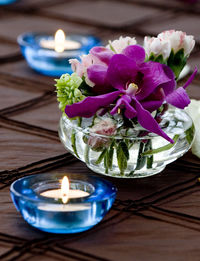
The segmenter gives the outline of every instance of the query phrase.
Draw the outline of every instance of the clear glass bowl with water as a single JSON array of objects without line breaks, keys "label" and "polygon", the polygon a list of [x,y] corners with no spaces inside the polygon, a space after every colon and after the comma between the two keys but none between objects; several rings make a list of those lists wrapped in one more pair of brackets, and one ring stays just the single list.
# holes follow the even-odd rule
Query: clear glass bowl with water
[{"label": "clear glass bowl with water", "polygon": [[[86,164],[94,172],[109,176],[121,178],[139,178],[151,176],[162,171],[167,165],[183,155],[190,149],[193,141],[195,132],[194,125],[192,120],[185,111],[170,106],[167,111],[162,115],[160,123],[159,123],[165,133],[174,140],[174,144],[172,144],[160,136],[153,133],[148,133],[144,136],[140,137],[134,129],[127,134],[110,136],[101,135],[91,132],[89,127],[93,119],[82,118],[81,128],[76,120],[70,120],[64,115],[60,118],[59,133],[60,139],[67,150]],[[98,149],[91,145],[91,139],[102,146],[98,146]]]}]

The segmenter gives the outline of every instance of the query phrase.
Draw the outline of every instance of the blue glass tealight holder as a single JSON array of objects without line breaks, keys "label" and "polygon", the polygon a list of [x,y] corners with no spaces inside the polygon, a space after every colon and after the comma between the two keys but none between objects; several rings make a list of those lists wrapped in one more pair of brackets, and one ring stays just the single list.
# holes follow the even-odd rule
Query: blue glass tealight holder
[{"label": "blue glass tealight holder", "polygon": [[[77,174],[51,174],[43,173],[41,174],[28,176],[17,180],[10,186],[11,197],[17,210],[21,213],[22,217],[32,226],[38,229],[46,232],[64,234],[76,233],[85,231],[91,228],[101,221],[112,206],[116,196],[116,187],[106,180],[92,176],[89,176]],[[70,191],[74,192],[78,191],[87,194],[81,197],[69,198],[67,202],[63,204],[63,198],[57,198],[44,196],[45,193],[50,193],[61,188],[61,181],[65,175],[68,177],[70,185]]]},{"label": "blue glass tealight holder", "polygon": [[92,47],[100,45],[101,43],[99,39],[91,35],[78,34],[68,35],[66,38],[67,41],[75,42],[77,47],[74,49],[66,49],[60,53],[56,52],[53,48],[44,47],[42,43],[50,41],[50,42],[54,41],[54,35],[49,35],[42,33],[25,33],[18,36],[18,44],[20,45],[22,53],[26,60],[29,66],[36,71],[47,76],[58,77],[65,73],[72,73],[71,66],[69,63],[69,59],[76,59],[80,60],[80,56],[88,53]]},{"label": "blue glass tealight holder", "polygon": [[0,0],[0,5],[8,5],[13,3],[17,1],[18,0]]}]

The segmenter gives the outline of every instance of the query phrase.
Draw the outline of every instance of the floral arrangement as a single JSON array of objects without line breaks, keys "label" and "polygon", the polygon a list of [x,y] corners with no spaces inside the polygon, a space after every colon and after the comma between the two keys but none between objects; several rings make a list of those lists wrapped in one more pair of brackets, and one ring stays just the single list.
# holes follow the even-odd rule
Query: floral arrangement
[{"label": "floral arrangement", "polygon": [[[185,33],[180,31],[171,30],[160,33],[157,37],[145,37],[143,46],[138,45],[135,38],[127,37],[122,37],[109,43],[106,47],[101,46],[93,47],[88,54],[81,57],[80,61],[76,59],[71,59],[70,61],[73,72],[71,75],[67,74],[62,75],[60,79],[56,80],[57,93],[57,97],[61,111],[70,119],[78,121],[81,127],[81,119],[92,118],[89,127],[90,136],[85,137],[84,141],[88,146],[94,150],[102,152],[97,163],[107,156],[109,158],[113,155],[107,155],[109,148],[117,146],[118,158],[118,164],[122,173],[126,166],[126,161],[130,157],[128,156],[129,146],[126,141],[116,144],[112,142],[106,142],[106,136],[128,135],[131,129],[131,135],[144,136],[149,133],[153,133],[162,137],[173,145],[176,141],[176,137],[172,138],[165,133],[160,125],[160,117],[167,110],[168,104],[183,109],[191,102],[186,92],[186,88],[192,81],[197,72],[197,68],[183,86],[177,88],[177,80],[195,44],[193,36],[189,36]],[[105,136],[100,138],[91,134],[93,133]],[[75,146],[73,146],[74,152],[78,157]]]}]

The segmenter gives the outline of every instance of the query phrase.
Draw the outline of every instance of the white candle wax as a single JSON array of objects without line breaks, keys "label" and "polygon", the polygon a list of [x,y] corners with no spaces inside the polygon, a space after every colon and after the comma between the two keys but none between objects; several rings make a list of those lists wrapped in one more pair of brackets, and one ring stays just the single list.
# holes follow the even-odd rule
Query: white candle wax
[{"label": "white candle wax", "polygon": [[[54,189],[52,190],[48,190],[41,193],[40,195],[46,197],[59,199],[57,198],[63,198],[63,193],[61,189]],[[67,193],[67,197],[70,199],[71,198],[78,198],[85,197],[89,195],[89,193],[84,191],[75,189],[73,190],[70,189]]]},{"label": "white candle wax", "polygon": [[[40,211],[41,210],[53,212],[73,212],[86,210],[91,208],[91,205],[87,203],[85,204],[79,203],[77,204],[47,204],[39,206]],[[61,198],[63,201],[63,193],[62,189],[55,189],[51,190],[48,190],[41,193],[39,194],[45,197],[53,198],[57,199]],[[76,198],[85,197],[89,195],[89,193],[81,190],[69,190],[67,193],[67,199],[69,199]],[[66,199],[66,202],[62,202],[64,203],[68,203]]]},{"label": "white candle wax", "polygon": [[[80,48],[81,46],[81,44],[79,42],[65,39],[63,45],[63,49],[66,50],[75,50]],[[50,49],[54,49],[53,50],[57,47],[56,46],[55,40],[42,39],[40,42],[40,46],[44,48]]]}]

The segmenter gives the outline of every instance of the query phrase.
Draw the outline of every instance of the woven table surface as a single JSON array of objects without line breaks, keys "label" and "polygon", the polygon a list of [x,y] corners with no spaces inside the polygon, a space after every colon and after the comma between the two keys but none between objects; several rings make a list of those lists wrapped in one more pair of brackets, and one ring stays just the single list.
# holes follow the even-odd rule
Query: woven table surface
[{"label": "woven table surface", "polygon": [[[54,32],[60,27],[67,33],[84,33],[93,34],[101,38],[105,43],[122,35],[135,36],[141,44],[145,35],[156,35],[163,30],[170,29],[182,30],[194,35],[196,40],[196,45],[188,62],[193,70],[195,65],[199,66],[200,58],[200,3],[188,4],[183,1],[169,0],[82,0],[55,0],[19,0],[15,4],[0,7],[0,159],[0,260],[70,260],[81,260],[85,261],[102,260],[123,261],[130,260],[145,261],[153,260],[200,261],[200,184],[199,180],[200,172],[200,160],[189,152],[183,157],[171,164],[160,174],[144,179],[123,180],[107,178],[118,187],[117,198],[111,210],[102,222],[87,232],[71,235],[55,235],[44,233],[30,227],[16,210],[11,200],[9,190],[10,184],[15,180],[26,175],[45,173],[78,173],[96,175],[82,163],[72,156],[65,150],[58,137],[58,122],[61,115],[57,103],[53,78],[40,75],[31,70],[26,63],[22,56],[16,40],[18,34],[29,31]],[[193,82],[188,88],[188,92],[191,98],[200,99],[200,75],[198,74]],[[178,84],[182,85],[187,79],[187,77]]]}]

